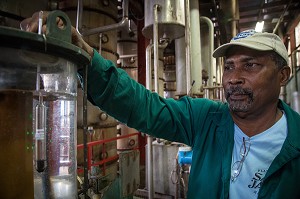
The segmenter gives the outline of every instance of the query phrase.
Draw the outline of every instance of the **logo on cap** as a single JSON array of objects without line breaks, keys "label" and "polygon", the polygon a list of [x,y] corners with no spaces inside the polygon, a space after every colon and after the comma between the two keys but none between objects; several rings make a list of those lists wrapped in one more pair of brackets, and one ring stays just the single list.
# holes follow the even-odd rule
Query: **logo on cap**
[{"label": "logo on cap", "polygon": [[234,38],[233,36],[232,40],[236,40],[248,37],[248,36],[252,36],[253,34],[258,33],[253,29],[249,30],[248,30],[238,33]]}]

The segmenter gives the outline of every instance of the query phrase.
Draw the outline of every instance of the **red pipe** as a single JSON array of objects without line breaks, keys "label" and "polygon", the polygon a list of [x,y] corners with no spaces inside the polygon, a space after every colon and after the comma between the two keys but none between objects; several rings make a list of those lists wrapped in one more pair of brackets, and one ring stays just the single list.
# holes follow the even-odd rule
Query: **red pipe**
[{"label": "red pipe", "polygon": [[[138,135],[137,136],[141,133],[131,133],[133,134],[129,134],[112,138],[108,139],[101,140],[90,142],[87,143],[88,151],[88,170],[91,170],[91,166],[103,165],[104,164],[111,161],[117,160],[119,156],[117,155],[116,155],[112,157],[106,158],[103,160],[93,163],[92,162],[92,147],[97,145],[102,144],[104,145],[105,143],[114,141],[116,140],[130,137]],[[84,147],[84,145],[83,144],[79,144],[78,146],[77,144],[77,149],[83,149]],[[78,174],[83,172],[83,169],[77,169]],[[134,148],[134,150],[138,149],[140,148]]]}]

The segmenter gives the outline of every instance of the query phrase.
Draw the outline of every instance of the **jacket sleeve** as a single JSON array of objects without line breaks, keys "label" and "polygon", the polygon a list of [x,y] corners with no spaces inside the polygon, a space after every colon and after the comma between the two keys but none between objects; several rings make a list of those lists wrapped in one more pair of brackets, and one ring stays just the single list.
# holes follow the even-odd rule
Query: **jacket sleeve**
[{"label": "jacket sleeve", "polygon": [[[130,78],[124,70],[116,68],[112,62],[103,58],[95,50],[93,58],[88,70],[88,97],[91,102],[105,111],[114,118],[127,125],[138,130],[156,137],[163,138],[171,141],[175,141],[191,145],[195,132],[195,121],[191,118],[199,118],[192,115],[198,111],[192,108],[193,104],[195,104],[195,100],[185,97],[179,100],[161,98],[159,95],[148,90],[142,85]],[[204,108],[199,107],[201,111]]]}]

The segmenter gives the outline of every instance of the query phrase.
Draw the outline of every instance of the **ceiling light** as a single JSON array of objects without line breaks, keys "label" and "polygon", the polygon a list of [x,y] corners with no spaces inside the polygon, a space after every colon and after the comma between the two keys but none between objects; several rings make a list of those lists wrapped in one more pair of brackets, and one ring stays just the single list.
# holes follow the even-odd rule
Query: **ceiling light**
[{"label": "ceiling light", "polygon": [[260,21],[262,22],[257,22],[256,24],[255,31],[258,32],[262,32],[264,24],[264,21]]}]

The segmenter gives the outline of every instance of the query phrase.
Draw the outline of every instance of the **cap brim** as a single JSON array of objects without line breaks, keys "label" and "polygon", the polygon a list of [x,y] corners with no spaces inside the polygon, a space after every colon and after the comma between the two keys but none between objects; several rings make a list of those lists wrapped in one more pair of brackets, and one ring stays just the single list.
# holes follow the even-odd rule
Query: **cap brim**
[{"label": "cap brim", "polygon": [[258,43],[251,44],[253,43],[250,42],[235,42],[231,43],[228,43],[220,46],[213,52],[212,56],[216,58],[226,56],[226,54],[229,48],[236,46],[240,46],[256,50],[261,51],[266,51],[273,50],[272,48],[262,45],[258,45]]}]

